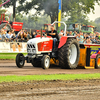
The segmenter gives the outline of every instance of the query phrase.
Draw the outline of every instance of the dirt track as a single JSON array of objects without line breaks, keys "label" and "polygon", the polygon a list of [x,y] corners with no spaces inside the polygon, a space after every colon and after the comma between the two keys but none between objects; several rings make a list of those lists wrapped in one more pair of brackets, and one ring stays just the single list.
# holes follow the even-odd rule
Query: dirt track
[{"label": "dirt track", "polygon": [[[67,81],[63,81],[59,80],[55,81],[56,80],[50,81],[33,81],[23,82],[15,83],[17,82],[5,83],[0,83],[0,100],[100,100],[100,79],[94,79],[92,80],[83,80]],[[73,74],[90,73],[100,73],[100,69],[73,69],[75,70],[62,69],[55,66],[53,66],[49,69],[48,70],[44,70],[41,68],[36,68],[34,67],[30,64],[26,64],[24,68],[20,69],[16,67],[15,62],[10,60],[11,61],[0,60],[0,75],[24,75],[45,74],[61,74],[59,73],[68,74]]]},{"label": "dirt track", "polygon": [[100,80],[83,80],[67,81],[59,81],[61,80],[55,81],[55,80],[53,81],[33,81],[18,83],[13,82],[11,83],[1,83],[0,86],[0,100],[100,100]]},{"label": "dirt track", "polygon": [[31,65],[32,64],[27,64],[26,62],[25,67],[21,68],[21,69],[16,67],[15,61],[11,60],[7,61],[9,60],[0,60],[0,75],[35,75],[40,74],[38,75],[45,74],[75,74],[90,73],[100,73],[100,69],[72,69],[74,70],[68,69],[62,69],[56,66],[53,66],[47,70],[45,70],[41,68],[36,68]]}]

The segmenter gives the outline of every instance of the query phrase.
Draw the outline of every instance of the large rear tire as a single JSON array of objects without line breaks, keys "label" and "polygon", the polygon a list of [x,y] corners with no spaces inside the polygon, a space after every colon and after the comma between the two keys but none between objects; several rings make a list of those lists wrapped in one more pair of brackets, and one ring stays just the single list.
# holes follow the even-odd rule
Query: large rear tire
[{"label": "large rear tire", "polygon": [[16,64],[18,68],[22,68],[23,67],[25,63],[25,59],[23,54],[22,53],[18,53],[20,54],[17,54],[16,59]]},{"label": "large rear tire", "polygon": [[65,45],[59,49],[58,54],[59,64],[61,67],[62,68],[75,69],[77,67],[79,60],[80,54],[80,50],[78,41],[75,39],[68,39]]},{"label": "large rear tire", "polygon": [[4,28],[4,30],[8,31],[12,29],[10,24],[8,23],[3,23],[0,25],[0,29]]},{"label": "large rear tire", "polygon": [[95,61],[95,68],[98,69],[100,68],[100,55],[97,55]]}]

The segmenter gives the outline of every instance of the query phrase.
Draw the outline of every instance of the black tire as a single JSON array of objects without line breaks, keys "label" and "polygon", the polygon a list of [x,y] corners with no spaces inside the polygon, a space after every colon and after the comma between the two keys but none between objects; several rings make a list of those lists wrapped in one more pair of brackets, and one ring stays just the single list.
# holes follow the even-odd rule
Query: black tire
[{"label": "black tire", "polygon": [[95,61],[95,68],[98,69],[100,68],[100,55],[97,55]]},{"label": "black tire", "polygon": [[12,29],[10,24],[8,23],[3,23],[0,25],[0,29],[5,28],[3,29],[8,31]]},{"label": "black tire", "polygon": [[20,68],[24,67],[25,61],[24,55],[22,53],[18,53],[20,54],[17,54],[16,59],[16,64],[18,68]]},{"label": "black tire", "polygon": [[67,69],[65,68],[70,69],[75,69],[77,67],[79,60],[80,54],[80,50],[78,41],[75,39],[68,39],[65,45],[58,50],[58,54],[59,66],[62,68],[64,68]]},{"label": "black tire", "polygon": [[43,69],[48,69],[50,66],[50,57],[48,55],[44,55],[41,62],[41,65]]},{"label": "black tire", "polygon": [[36,59],[32,59],[31,65],[32,63],[33,67],[41,67],[41,60],[34,58]]}]

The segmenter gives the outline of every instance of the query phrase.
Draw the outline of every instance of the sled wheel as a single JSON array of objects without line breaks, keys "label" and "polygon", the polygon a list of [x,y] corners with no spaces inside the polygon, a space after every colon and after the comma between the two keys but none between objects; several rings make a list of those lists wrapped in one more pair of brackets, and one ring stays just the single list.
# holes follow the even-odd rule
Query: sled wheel
[{"label": "sled wheel", "polygon": [[16,64],[18,68],[22,68],[23,67],[25,63],[25,59],[23,54],[22,53],[18,53],[20,54],[17,54],[16,59]]},{"label": "sled wheel", "polygon": [[100,55],[97,55],[95,61],[95,67],[96,69],[100,68]]},{"label": "sled wheel", "polygon": [[48,69],[50,66],[50,57],[48,55],[44,55],[46,56],[43,56],[41,64],[43,69]]}]

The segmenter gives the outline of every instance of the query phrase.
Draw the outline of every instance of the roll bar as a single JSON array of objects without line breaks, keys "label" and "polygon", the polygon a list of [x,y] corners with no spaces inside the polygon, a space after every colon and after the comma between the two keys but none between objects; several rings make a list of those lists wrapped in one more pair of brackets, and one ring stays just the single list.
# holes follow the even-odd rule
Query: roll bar
[{"label": "roll bar", "polygon": [[56,23],[61,23],[65,25],[64,36],[66,35],[66,31],[67,27],[66,23],[61,21],[56,21],[54,22],[50,25],[54,25]]}]

